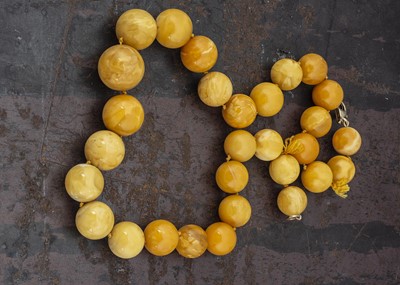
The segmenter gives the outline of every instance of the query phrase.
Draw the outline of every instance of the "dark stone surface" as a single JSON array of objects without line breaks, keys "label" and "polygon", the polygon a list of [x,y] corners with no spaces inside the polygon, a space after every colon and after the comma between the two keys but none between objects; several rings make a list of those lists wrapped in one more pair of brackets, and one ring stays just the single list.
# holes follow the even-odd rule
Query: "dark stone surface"
[{"label": "dark stone surface", "polygon": [[[1,0],[0,5],[0,180],[0,284],[400,284],[400,90],[400,38],[400,1],[293,1],[287,0],[205,1],[99,1]],[[127,261],[116,258],[108,249],[106,241],[89,241],[79,235],[74,226],[74,216],[79,206],[66,195],[63,184],[65,173],[74,165],[84,161],[83,144],[91,133],[102,128],[101,109],[106,100],[115,93],[104,86],[98,78],[96,66],[100,54],[109,46],[117,43],[113,29],[119,14],[130,8],[145,8],[155,17],[163,10],[171,7],[183,9],[192,17],[195,34],[209,35],[218,46],[220,56],[215,68],[231,77],[236,93],[249,93],[256,84],[269,80],[269,71],[273,63],[281,57],[299,58],[307,52],[317,52],[328,60],[329,77],[340,82],[344,89],[351,123],[363,136],[363,148],[353,158],[358,170],[347,199],[338,198],[331,190],[319,195],[308,194],[309,204],[301,222],[288,222],[275,205],[280,187],[272,182],[268,174],[268,164],[254,159],[247,163],[251,178],[243,194],[252,204],[253,214],[249,223],[238,231],[238,244],[233,253],[221,258],[208,253],[196,260],[185,260],[175,252],[166,257],[154,257],[144,250],[137,258]],[[224,160],[223,140],[231,130],[221,118],[220,111],[203,105],[195,93],[199,75],[191,74],[181,64],[178,50],[168,50],[156,43],[142,52],[146,65],[145,77],[139,86],[130,92],[142,102],[146,112],[145,123],[139,133],[125,139],[127,154],[123,164],[116,170],[105,173],[106,188],[100,199],[113,207],[117,221],[131,220],[143,227],[156,218],[169,219],[178,227],[191,222],[204,227],[217,220],[217,206],[224,195],[214,183],[214,172]],[[284,110],[272,118],[260,118],[248,129],[253,133],[262,128],[274,128],[285,137],[300,131],[299,118],[304,109],[311,105],[310,86],[302,86],[291,92],[285,92]],[[336,123],[330,134],[320,140],[321,152],[319,159],[325,161],[335,154],[329,139],[338,127]]]}]

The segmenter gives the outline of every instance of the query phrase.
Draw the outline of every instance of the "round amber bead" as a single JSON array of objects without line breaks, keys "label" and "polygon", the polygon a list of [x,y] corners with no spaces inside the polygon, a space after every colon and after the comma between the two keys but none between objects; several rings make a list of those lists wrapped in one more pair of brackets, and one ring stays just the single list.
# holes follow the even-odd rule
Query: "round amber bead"
[{"label": "round amber bead", "polygon": [[242,196],[238,195],[229,195],[222,200],[219,206],[218,212],[221,220],[222,221],[234,227],[240,227],[245,225],[249,220],[251,216],[252,209],[250,204],[248,200]]},{"label": "round amber bead", "polygon": [[283,140],[280,134],[274,130],[270,129],[262,129],[255,134],[256,144],[256,152],[255,154],[258,159],[265,161],[270,161],[275,159],[282,153],[284,144],[283,145]]},{"label": "round amber bead", "polygon": [[206,250],[208,246],[207,235],[205,231],[199,226],[190,224],[184,226],[179,229],[179,241],[176,249],[181,256],[188,258],[196,258],[202,255]]},{"label": "round amber bead", "polygon": [[331,185],[333,181],[333,176],[332,172],[330,168],[326,163],[319,161],[314,161],[306,167],[303,171],[301,175],[301,180],[304,187],[311,192],[316,193],[320,193],[326,191]]},{"label": "round amber bead", "polygon": [[114,225],[114,215],[110,207],[104,203],[99,201],[93,201],[83,205],[77,212],[75,220],[76,226],[81,235],[89,239],[94,240],[98,240],[103,238],[107,236],[111,231]]},{"label": "round amber bead", "polygon": [[344,94],[343,90],[339,83],[333,80],[324,80],[313,88],[312,95],[312,99],[315,105],[322,107],[328,110],[333,110],[339,107],[343,100]]},{"label": "round amber bead", "polygon": [[134,97],[129,95],[122,94],[113,97],[107,101],[103,109],[102,115],[103,121],[107,129],[111,130],[121,136],[127,136],[131,135],[139,130],[143,123],[144,119],[144,111],[142,106],[140,102]]},{"label": "round amber bead", "polygon": [[130,46],[121,44],[122,45],[115,45],[104,51],[99,60],[98,65],[98,71],[100,78],[105,85],[111,89],[121,91],[125,91],[134,88],[143,78],[145,69],[144,62],[138,51]]},{"label": "round amber bead", "polygon": [[327,78],[328,67],[327,63],[323,57],[314,53],[310,53],[305,55],[299,60],[303,73],[303,77],[302,82],[309,85],[314,85],[318,84]]},{"label": "round amber bead", "polygon": [[358,152],[360,148],[362,143],[362,139],[358,131],[353,128],[349,127],[342,127],[335,132],[332,139],[332,143],[335,150],[340,154],[349,156],[353,155]]},{"label": "round amber bead", "polygon": [[141,9],[132,9],[123,13],[119,18],[116,24],[116,34],[118,39],[122,39],[125,44],[129,45],[138,50],[144,49],[151,45],[154,41],[156,37],[157,31],[157,27],[156,22],[152,15],[146,11]]},{"label": "round amber bead", "polygon": [[299,133],[292,137],[291,144],[298,143],[301,147],[301,151],[300,151],[293,153],[289,153],[292,155],[296,158],[300,165],[301,164],[308,164],[312,162],[318,157],[320,149],[319,144],[316,138],[313,136],[307,133]]},{"label": "round amber bead", "polygon": [[255,103],[258,115],[266,117],[274,116],[276,114],[282,109],[284,101],[284,96],[280,88],[275,84],[268,82],[263,82],[254,87],[251,92],[250,95],[254,102]]},{"label": "round amber bead", "polygon": [[121,258],[126,259],[132,258],[138,255],[143,249],[145,241],[143,232],[141,228],[136,224],[132,222],[125,221],[119,223],[115,225],[111,232],[108,236],[108,243],[109,247],[113,253],[117,256]]},{"label": "round amber bead", "polygon": [[86,159],[92,164],[102,170],[111,170],[119,166],[123,159],[125,154],[125,148],[124,144],[122,140],[118,135],[113,132],[105,130],[94,132],[87,140],[84,149]]},{"label": "round amber bead", "polygon": [[339,155],[333,157],[329,160],[327,164],[331,168],[333,175],[333,181],[336,181],[343,180],[347,183],[348,183],[354,178],[355,172],[355,166],[351,159],[345,156]]},{"label": "round amber bead", "polygon": [[218,107],[223,105],[228,102],[232,95],[233,88],[232,83],[228,76],[220,72],[210,72],[203,76],[199,83],[198,88],[198,93],[199,97],[203,103],[211,107]]},{"label": "round amber bead", "polygon": [[302,81],[303,74],[302,69],[299,63],[291,59],[285,58],[286,59],[281,59],[276,62],[272,67],[271,72],[271,78],[272,82],[277,84],[281,89],[286,91],[295,89]]},{"label": "round amber bead", "polygon": [[156,18],[157,28],[157,34],[156,38],[159,43],[163,46],[169,48],[179,48],[185,45],[191,38],[193,29],[192,22],[190,18],[186,13],[181,10],[177,9],[168,9],[158,14],[160,15]]},{"label": "round amber bead", "polygon": [[291,155],[283,154],[276,159],[272,161],[269,166],[269,172],[272,179],[277,183],[283,185],[288,185],[295,181],[298,177],[300,173],[300,166],[297,160]]},{"label": "round amber bead", "polygon": [[67,174],[65,178],[65,187],[67,192],[71,198],[79,202],[89,202],[95,200],[102,193],[104,186],[104,180],[103,176],[101,172],[98,168],[88,164],[78,164],[70,169]]},{"label": "round amber bead", "polygon": [[325,109],[321,107],[317,106],[313,106],[308,108],[303,112],[301,116],[300,121],[301,128],[305,130],[310,134],[317,138],[321,137],[325,135],[330,131],[332,124],[332,119],[329,112]]},{"label": "round amber bead", "polygon": [[256,141],[253,135],[247,131],[243,130],[235,130],[229,134],[226,138],[224,142],[224,149],[226,154],[231,158],[240,162],[244,162],[250,160],[254,155],[256,151]]},{"label": "round amber bead", "polygon": [[154,255],[159,256],[164,256],[169,254],[174,251],[178,244],[179,238],[178,230],[176,228],[171,222],[164,220],[155,220],[148,224],[144,230],[145,240],[145,246],[148,251]]},{"label": "round amber bead", "polygon": [[215,64],[217,60],[218,56],[218,51],[216,46],[213,41],[209,38],[204,36],[195,36],[188,41],[181,49],[180,54],[183,65],[189,70],[193,72],[200,73],[205,72],[211,69]]},{"label": "round amber bead", "polygon": [[237,238],[235,230],[230,225],[223,222],[218,222],[210,225],[206,230],[208,241],[208,245],[207,250],[213,254],[216,255],[222,256],[230,253],[234,248],[236,246]]},{"label": "round amber bead", "polygon": [[241,162],[230,160],[220,165],[216,172],[216,181],[219,188],[223,191],[227,193],[232,194],[237,193],[241,191],[245,188],[247,184],[249,179],[249,175],[247,169]]},{"label": "round amber bead", "polygon": [[248,95],[242,94],[234,94],[230,99],[224,106],[222,110],[222,115],[224,119],[227,124],[234,128],[245,128],[249,126],[253,123],[256,118],[257,114],[256,106],[253,100]]},{"label": "round amber bead", "polygon": [[290,217],[293,216],[297,216],[301,214],[305,209],[307,205],[307,197],[305,193],[301,188],[294,186],[290,186],[285,188],[278,194],[277,203],[279,210],[286,215]]}]

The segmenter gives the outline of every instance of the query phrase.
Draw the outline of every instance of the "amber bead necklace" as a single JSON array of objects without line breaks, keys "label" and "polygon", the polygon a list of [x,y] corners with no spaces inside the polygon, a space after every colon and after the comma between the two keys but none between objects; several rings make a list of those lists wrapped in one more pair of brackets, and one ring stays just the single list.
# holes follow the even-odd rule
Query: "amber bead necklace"
[{"label": "amber bead necklace", "polygon": [[[277,198],[278,209],[290,219],[300,220],[307,203],[307,195],[300,187],[290,186],[300,175],[303,186],[310,192],[321,193],[331,187],[339,196],[346,197],[349,190],[348,184],[354,177],[355,167],[350,157],[358,151],[361,145],[361,137],[357,131],[349,126],[346,107],[343,102],[343,90],[337,82],[327,79],[328,65],[322,57],[313,53],[305,55],[298,62],[287,58],[276,61],[271,70],[271,82],[263,82],[254,87],[249,96],[245,94],[233,94],[233,86],[228,76],[218,71],[208,72],[217,62],[218,49],[209,37],[193,35],[192,21],[186,13],[177,9],[167,9],[154,18],[146,11],[139,9],[131,9],[122,14],[116,23],[116,33],[119,43],[107,49],[99,58],[98,69],[100,78],[106,86],[121,93],[108,100],[103,109],[102,116],[106,129],[95,132],[86,141],[84,151],[87,162],[71,167],[65,178],[65,185],[68,195],[81,204],[75,220],[78,231],[86,238],[96,240],[108,237],[108,246],[117,257],[128,259],[137,256],[144,247],[151,253],[158,256],[166,256],[175,250],[185,258],[194,258],[201,256],[206,250],[215,255],[226,255],[236,247],[236,228],[244,226],[250,220],[252,208],[247,199],[239,194],[248,184],[249,175],[244,163],[254,156],[261,160],[270,162],[269,171],[272,180],[283,186]],[[228,125],[236,129],[226,136],[223,146],[228,159],[218,167],[215,177],[218,187],[229,195],[221,201],[218,211],[221,222],[212,223],[205,231],[197,225],[189,224],[178,229],[171,222],[162,219],[154,220],[145,227],[144,232],[136,223],[124,221],[114,224],[114,214],[110,207],[97,199],[103,191],[104,179],[101,171],[112,170],[121,164],[126,153],[122,137],[132,135],[140,129],[144,120],[144,111],[141,103],[126,92],[138,85],[144,76],[145,66],[139,51],[151,45],[155,39],[164,47],[174,49],[179,48],[183,65],[190,71],[205,74],[198,84],[198,94],[201,101],[211,107],[222,107],[222,117]],[[283,92],[297,87],[301,82],[313,86],[312,98],[315,105],[305,110],[300,118],[301,132],[284,140],[276,130],[262,129],[254,135],[243,129],[251,125],[258,115],[265,117],[272,117],[281,110],[284,102]],[[338,123],[344,126],[334,133],[332,140],[333,147],[340,155],[335,156],[326,163],[316,160],[319,153],[319,144],[317,138],[324,136],[330,131],[332,123],[330,110],[336,110]]]}]

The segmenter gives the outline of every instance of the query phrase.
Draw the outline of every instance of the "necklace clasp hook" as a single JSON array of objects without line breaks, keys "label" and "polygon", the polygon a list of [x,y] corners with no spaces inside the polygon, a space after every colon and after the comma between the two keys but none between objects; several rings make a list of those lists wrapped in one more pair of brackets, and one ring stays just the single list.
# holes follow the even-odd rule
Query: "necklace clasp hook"
[{"label": "necklace clasp hook", "polygon": [[348,118],[347,109],[344,103],[342,102],[339,106],[335,111],[336,117],[337,122],[345,127],[347,127],[349,126],[349,122]]}]

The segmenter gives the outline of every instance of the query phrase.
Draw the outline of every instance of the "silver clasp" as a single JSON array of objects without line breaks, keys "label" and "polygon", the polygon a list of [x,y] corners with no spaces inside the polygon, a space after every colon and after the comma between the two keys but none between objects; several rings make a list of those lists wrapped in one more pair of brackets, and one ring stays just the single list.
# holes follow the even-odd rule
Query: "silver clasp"
[{"label": "silver clasp", "polygon": [[350,123],[349,122],[347,113],[347,109],[344,103],[342,102],[339,106],[335,111],[336,117],[337,122],[345,127],[348,127]]}]

